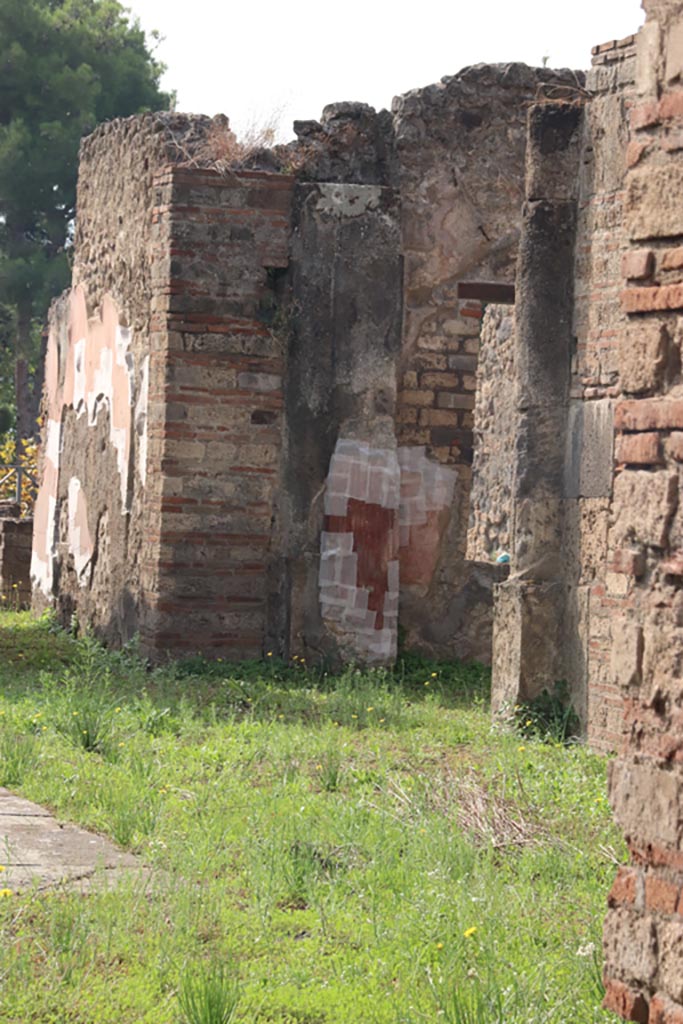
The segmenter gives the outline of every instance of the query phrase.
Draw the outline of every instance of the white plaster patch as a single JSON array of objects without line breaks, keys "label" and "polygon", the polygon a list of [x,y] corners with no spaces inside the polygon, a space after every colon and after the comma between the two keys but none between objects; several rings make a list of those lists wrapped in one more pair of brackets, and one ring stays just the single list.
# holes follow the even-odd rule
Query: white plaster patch
[{"label": "white plaster patch", "polygon": [[69,480],[68,491],[68,549],[73,558],[79,584],[82,588],[89,583],[89,576],[87,572],[91,563],[93,552],[93,546],[87,520],[87,502],[79,480],[74,477]]},{"label": "white plaster patch", "polygon": [[400,467],[400,494],[399,517],[400,541],[401,546],[408,545],[411,527],[426,524],[429,512],[439,511],[451,505],[457,478],[457,471],[454,467],[441,465],[427,458],[424,445],[415,447],[403,447],[398,449],[398,460]]},{"label": "white plaster patch", "polygon": [[149,374],[149,356],[145,356],[140,366],[140,385],[135,410],[135,429],[137,438],[138,450],[137,468],[142,485],[146,485],[148,434],[148,414]]},{"label": "white plaster patch", "polygon": [[45,596],[49,596],[52,590],[54,561],[56,553],[57,528],[56,515],[56,501],[61,452],[61,423],[49,418],[46,425],[46,432],[42,480],[34,510],[34,527],[30,573],[33,586],[39,589]]},{"label": "white plaster patch", "polygon": [[317,184],[320,194],[316,204],[316,210],[342,218],[353,218],[377,209],[380,203],[382,187],[371,185],[323,184]]},{"label": "white plaster patch", "polygon": [[[351,644],[356,655],[365,662],[385,662],[393,660],[396,654],[398,610],[398,561],[394,558],[387,563],[387,589],[383,596],[381,611],[368,608],[371,589],[358,585],[358,551],[353,547],[364,540],[350,532],[322,532],[319,577],[319,597],[322,617]],[[347,439],[339,439],[332,457],[326,485],[325,512],[328,516],[347,517],[349,499],[397,511],[400,491],[399,465],[395,449],[375,448],[365,443]],[[378,627],[378,615],[382,617]]]},{"label": "white plaster patch", "polygon": [[326,483],[325,502],[325,515],[346,517],[349,498],[393,509],[399,508],[400,485],[399,468],[396,451],[392,449],[376,448],[362,442],[339,439],[333,454]]}]

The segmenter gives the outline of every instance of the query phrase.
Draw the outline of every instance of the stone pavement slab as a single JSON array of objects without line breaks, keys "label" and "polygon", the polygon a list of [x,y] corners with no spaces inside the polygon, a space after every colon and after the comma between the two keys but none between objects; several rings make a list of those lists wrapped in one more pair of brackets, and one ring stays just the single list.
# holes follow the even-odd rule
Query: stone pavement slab
[{"label": "stone pavement slab", "polygon": [[87,889],[97,877],[111,884],[134,869],[143,874],[146,869],[135,856],[120,850],[104,837],[89,832],[72,824],[59,823],[45,808],[13,794],[4,788],[0,788],[0,863],[5,869],[0,876],[0,886],[16,891],[36,886],[40,888],[64,882],[78,883],[80,888]]}]

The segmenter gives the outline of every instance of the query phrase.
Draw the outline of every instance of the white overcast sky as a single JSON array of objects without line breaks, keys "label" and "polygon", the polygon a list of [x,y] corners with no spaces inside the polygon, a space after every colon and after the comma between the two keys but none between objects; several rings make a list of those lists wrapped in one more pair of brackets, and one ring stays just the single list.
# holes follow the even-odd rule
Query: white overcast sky
[{"label": "white overcast sky", "polygon": [[640,0],[439,0],[338,0],[337,4],[324,0],[123,0],[147,32],[157,29],[164,38],[155,53],[168,66],[163,85],[178,92],[177,110],[207,114],[226,113],[238,135],[253,125],[278,120],[282,137],[291,137],[292,119],[318,118],[325,103],[343,100],[361,100],[379,108],[389,106],[394,95],[434,82],[472,63],[519,61],[538,66],[546,56],[551,67],[588,68],[591,45],[628,35],[643,23]]}]

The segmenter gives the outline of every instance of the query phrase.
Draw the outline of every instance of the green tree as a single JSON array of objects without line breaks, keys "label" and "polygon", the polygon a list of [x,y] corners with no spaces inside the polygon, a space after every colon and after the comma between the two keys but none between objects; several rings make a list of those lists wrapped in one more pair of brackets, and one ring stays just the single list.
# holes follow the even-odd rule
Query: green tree
[{"label": "green tree", "polygon": [[31,386],[31,370],[38,365],[43,321],[51,300],[69,281],[69,247],[74,215],[79,141],[101,121],[150,109],[167,109],[171,97],[158,89],[163,66],[154,59],[142,30],[117,0],[0,0],[0,308],[11,311],[12,325],[16,428],[19,439],[35,433],[36,388]]}]

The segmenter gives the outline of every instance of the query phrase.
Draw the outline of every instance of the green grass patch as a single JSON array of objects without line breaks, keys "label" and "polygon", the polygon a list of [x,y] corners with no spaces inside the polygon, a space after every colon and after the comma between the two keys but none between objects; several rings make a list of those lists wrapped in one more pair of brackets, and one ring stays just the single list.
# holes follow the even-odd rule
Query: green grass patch
[{"label": "green grass patch", "polygon": [[150,670],[132,650],[108,654],[90,639],[73,640],[46,620],[0,611],[0,782],[138,853],[151,870],[144,879],[128,878],[115,891],[104,886],[85,896],[61,888],[0,898],[0,1021],[15,1024],[418,1024],[439,1020],[453,1024],[603,1024],[617,1019],[600,1009],[601,929],[608,889],[624,850],[605,801],[605,762],[579,745],[491,730],[486,669],[405,658],[394,672],[348,670],[338,676],[310,670],[299,660],[238,665],[195,659]]}]

